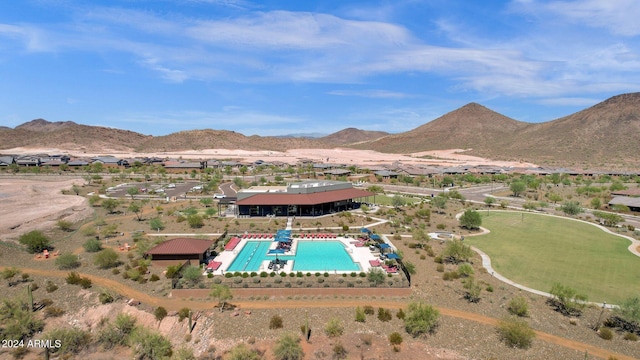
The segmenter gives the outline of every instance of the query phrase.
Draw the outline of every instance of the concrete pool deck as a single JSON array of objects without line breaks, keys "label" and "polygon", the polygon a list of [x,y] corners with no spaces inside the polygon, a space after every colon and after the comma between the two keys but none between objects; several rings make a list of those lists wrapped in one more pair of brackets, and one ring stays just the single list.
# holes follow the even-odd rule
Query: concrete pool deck
[{"label": "concrete pool deck", "polygon": [[[290,256],[295,255],[299,241],[320,242],[337,241],[342,243],[353,262],[359,264],[361,272],[368,272],[371,267],[370,260],[379,260],[379,253],[373,252],[366,246],[356,246],[357,239],[352,237],[336,236],[337,237],[315,238],[309,238],[293,237],[291,251],[286,252],[278,255],[283,256]],[[214,260],[221,263],[218,269],[213,271],[213,275],[224,275],[238,255],[249,241],[263,241],[273,243],[268,249],[275,249],[278,243],[274,241],[273,236],[265,238],[240,238],[240,240],[233,250],[226,250],[217,255]],[[279,269],[278,272],[283,271],[287,273],[293,272],[294,261],[288,261],[284,268]],[[269,261],[263,261],[259,268],[256,272],[263,272],[261,271],[271,272],[272,270],[268,268]],[[330,273],[339,274],[346,273],[350,273],[353,271],[341,271],[335,270]],[[272,254],[274,261],[277,254]],[[324,271],[322,268],[316,271]]]}]

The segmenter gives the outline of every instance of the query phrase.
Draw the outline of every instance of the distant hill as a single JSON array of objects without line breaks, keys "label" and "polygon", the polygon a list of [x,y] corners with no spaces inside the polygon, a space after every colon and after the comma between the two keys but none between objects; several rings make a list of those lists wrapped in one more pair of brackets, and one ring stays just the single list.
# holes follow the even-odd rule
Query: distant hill
[{"label": "distant hill", "polygon": [[125,130],[95,126],[80,125],[70,121],[66,122],[50,122],[42,119],[38,119],[20,125],[13,129],[0,129],[0,149],[8,149],[18,147],[48,147],[72,150],[130,150],[134,144],[139,144],[151,137],[134,132]]},{"label": "distant hill", "polygon": [[135,150],[141,152],[173,151],[184,150],[216,149],[270,150],[281,151],[297,148],[327,148],[328,145],[315,139],[305,138],[263,137],[255,135],[248,137],[242,134],[232,131],[207,129],[205,130],[193,130],[174,133],[165,136],[151,137],[145,141],[136,146]]},{"label": "distant hill", "polygon": [[480,148],[501,146],[508,137],[530,125],[507,117],[476,103],[471,103],[462,107],[410,131],[387,136],[374,141],[354,145],[354,147],[392,153],[410,153],[430,150]]},{"label": "distant hill", "polygon": [[342,146],[364,142],[369,142],[380,138],[389,135],[389,133],[381,131],[372,131],[362,130],[354,128],[347,128],[334,133],[323,137],[318,139],[328,144],[335,146]]},{"label": "distant hill", "polygon": [[298,137],[276,137],[246,136],[237,132],[207,129],[186,131],[155,137],[124,130],[95,126],[82,125],[72,122],[49,122],[40,118],[13,128],[0,127],[0,149],[19,147],[52,147],[70,150],[92,150],[106,153],[110,150],[153,152],[208,149],[216,148],[281,151],[298,148],[329,148],[343,146],[389,153],[414,153],[429,150],[454,149],[469,149],[466,153],[499,160],[519,160],[545,164],[579,167],[620,167],[631,164],[640,167],[640,93],[631,93],[616,96],[577,113],[549,122],[532,124],[514,120],[476,103],[470,103],[406,133],[392,134],[348,128],[320,138]]},{"label": "distant hill", "polygon": [[[630,93],[612,97],[589,108],[565,117],[545,123],[533,124],[515,134],[510,140],[509,152],[517,157],[537,159],[550,162],[559,161],[581,164],[593,164],[640,163],[640,93]],[[478,154],[489,156],[505,152],[495,148],[479,149]]]}]

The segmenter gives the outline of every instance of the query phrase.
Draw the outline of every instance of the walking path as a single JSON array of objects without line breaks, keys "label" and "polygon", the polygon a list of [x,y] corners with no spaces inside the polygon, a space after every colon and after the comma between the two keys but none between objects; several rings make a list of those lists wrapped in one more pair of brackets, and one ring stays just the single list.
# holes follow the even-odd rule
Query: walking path
[{"label": "walking path", "polygon": [[[349,308],[359,306],[372,305],[372,300],[375,306],[397,309],[405,308],[407,305],[406,301],[395,301],[383,299],[325,299],[321,300],[297,300],[275,301],[233,301],[233,304],[241,308],[250,309],[285,309],[308,308]],[[186,307],[195,310],[210,310],[219,303],[212,301],[201,301],[155,297],[113,280],[108,279],[93,275],[78,273],[83,277],[88,277],[94,285],[105,287],[126,297],[135,299],[153,307],[163,306],[168,310],[178,310]],[[568,339],[540,331],[535,331],[537,339],[561,346],[604,359],[613,358],[620,360],[633,360],[633,357],[618,353],[581,342]],[[435,307],[443,315],[476,322],[490,326],[496,326],[499,320],[494,318],[470,312],[442,307]],[[49,277],[66,278],[68,273],[64,271],[45,269],[18,268],[21,272],[35,275]],[[6,268],[2,267],[0,271]]]},{"label": "walking path", "polygon": [[[470,248],[480,255],[482,260],[482,266],[493,276],[497,279],[507,284],[528,292],[547,297],[554,297],[549,293],[531,288],[515,282],[503,276],[494,270],[492,266],[490,257],[480,249],[473,247]],[[631,245],[627,249],[635,255],[640,257],[640,253],[638,252],[638,248],[640,245],[640,241],[628,236],[615,233],[601,225],[591,223],[583,220],[570,218],[549,214],[538,213],[538,215],[542,215],[583,222],[584,223],[595,226],[610,234],[625,238],[631,241]],[[587,302],[587,304],[592,304],[600,307],[615,308],[616,305],[603,303]],[[466,235],[469,236],[478,236],[486,234],[490,232],[488,229],[480,227],[481,231],[480,233]],[[463,214],[461,212],[455,216],[458,218]]]}]

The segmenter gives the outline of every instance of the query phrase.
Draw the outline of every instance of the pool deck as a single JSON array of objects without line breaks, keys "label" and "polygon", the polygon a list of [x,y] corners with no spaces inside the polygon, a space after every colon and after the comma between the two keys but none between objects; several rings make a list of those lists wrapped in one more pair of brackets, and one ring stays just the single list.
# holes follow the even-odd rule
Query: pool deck
[{"label": "pool deck", "polygon": [[[371,267],[370,260],[379,260],[379,253],[373,252],[366,246],[356,246],[356,239],[349,237],[345,237],[335,236],[337,237],[314,238],[304,237],[306,238],[294,237],[291,250],[279,255],[285,256],[294,255],[299,241],[327,242],[328,241],[338,241],[342,243],[354,262],[360,265],[361,271],[368,272]],[[233,250],[225,250],[215,257],[215,261],[222,263],[217,270],[212,271],[214,275],[224,275],[236,257],[242,250],[248,241],[263,241],[272,243],[269,249],[275,249],[277,244],[272,236],[265,238],[240,238],[240,240]],[[279,269],[278,272],[284,272],[288,273],[293,272],[293,261],[288,261],[284,268]],[[272,272],[268,267],[269,261],[264,261],[256,272],[263,272],[261,271]],[[350,273],[353,271],[333,271],[334,274]],[[275,260],[275,253],[273,257]]]}]

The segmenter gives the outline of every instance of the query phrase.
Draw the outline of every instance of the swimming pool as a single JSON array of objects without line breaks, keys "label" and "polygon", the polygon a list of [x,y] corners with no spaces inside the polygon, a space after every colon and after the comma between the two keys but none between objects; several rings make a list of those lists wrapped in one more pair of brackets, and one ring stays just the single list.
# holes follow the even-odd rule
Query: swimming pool
[{"label": "swimming pool", "polygon": [[[346,250],[343,243],[339,241],[314,241],[298,240],[296,255],[278,255],[278,259],[285,260],[293,260],[293,271],[317,271],[321,272],[330,271],[361,271],[360,265],[354,262]],[[272,243],[271,241],[248,241],[235,258],[227,270],[232,272],[239,271],[243,272],[259,271],[261,263],[275,259],[274,255],[266,255]]]}]

